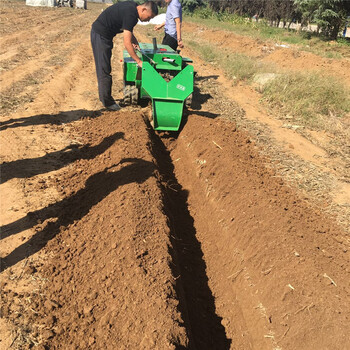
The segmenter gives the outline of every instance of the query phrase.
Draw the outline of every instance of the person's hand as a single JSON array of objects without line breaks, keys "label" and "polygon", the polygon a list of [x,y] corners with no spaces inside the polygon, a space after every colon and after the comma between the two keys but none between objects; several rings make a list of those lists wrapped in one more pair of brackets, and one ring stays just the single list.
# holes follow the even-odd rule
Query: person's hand
[{"label": "person's hand", "polygon": [[162,27],[162,25],[156,25],[154,28],[155,31],[157,31],[161,29]]},{"label": "person's hand", "polygon": [[180,41],[179,39],[178,43],[178,47],[183,48],[184,48],[184,45],[181,39]]},{"label": "person's hand", "polygon": [[142,68],[142,63],[144,63],[140,60],[138,61],[137,62],[138,67]]}]

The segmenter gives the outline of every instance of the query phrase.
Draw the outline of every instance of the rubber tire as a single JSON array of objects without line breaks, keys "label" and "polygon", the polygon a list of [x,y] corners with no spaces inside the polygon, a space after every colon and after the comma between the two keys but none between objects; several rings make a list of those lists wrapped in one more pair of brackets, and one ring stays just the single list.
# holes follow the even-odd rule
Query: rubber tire
[{"label": "rubber tire", "polygon": [[138,88],[134,85],[132,85],[128,84],[124,86],[124,96],[123,101],[124,105],[128,106],[132,105],[136,105],[138,104],[139,94]]},{"label": "rubber tire", "polygon": [[192,104],[193,97],[193,93],[192,95],[191,93],[185,101],[185,107],[187,108],[191,108]]}]

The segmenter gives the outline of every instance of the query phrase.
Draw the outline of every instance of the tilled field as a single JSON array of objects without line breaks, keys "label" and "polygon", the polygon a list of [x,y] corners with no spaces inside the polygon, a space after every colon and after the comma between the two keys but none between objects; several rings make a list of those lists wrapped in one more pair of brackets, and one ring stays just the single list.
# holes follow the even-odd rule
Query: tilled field
[{"label": "tilled field", "polygon": [[[125,108],[118,112],[110,112],[100,109],[91,50],[89,44],[89,28],[103,6],[89,3],[89,10],[26,8],[23,2],[4,2],[1,15],[6,26],[0,28],[3,38],[0,55],[2,66],[1,171],[1,293],[0,348],[79,349],[345,349],[350,331],[349,312],[349,270],[348,233],[324,212],[324,208],[290,186],[276,170],[269,157],[265,156],[248,131],[236,126],[235,120],[244,117],[244,110],[234,101],[222,100],[220,81],[210,75],[204,66],[198,66],[193,109],[185,112],[183,129],[178,134],[154,133],[147,117],[150,108]],[[115,97],[121,97],[121,70],[115,69]],[[117,38],[113,67],[119,67],[121,40]]]}]

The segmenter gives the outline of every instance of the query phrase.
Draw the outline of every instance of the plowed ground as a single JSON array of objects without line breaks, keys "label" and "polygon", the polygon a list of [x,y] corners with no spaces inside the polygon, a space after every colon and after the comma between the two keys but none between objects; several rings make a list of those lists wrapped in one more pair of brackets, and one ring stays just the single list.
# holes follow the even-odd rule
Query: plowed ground
[{"label": "plowed ground", "polygon": [[[90,26],[105,5],[89,3],[87,11],[64,8],[32,8],[18,1],[4,1],[1,6],[1,134],[1,296],[0,349],[229,349],[346,349],[350,332],[349,273],[349,236],[345,206],[348,194],[344,174],[345,164],[334,170],[334,161],[325,151],[293,131],[284,129],[256,104],[258,96],[247,87],[233,87],[216,68],[208,65],[187,48],[184,53],[194,59],[197,73],[193,107],[185,112],[182,130],[177,134],[155,133],[148,120],[149,106],[133,108],[127,107],[115,113],[102,109],[97,97],[97,86],[89,37]],[[114,97],[122,98],[121,37],[116,37],[113,57]],[[145,28],[137,27],[136,34],[140,42],[150,40]],[[331,192],[338,188],[344,191],[341,200],[336,201]],[[298,182],[312,184],[302,190],[297,187]],[[323,175],[329,173],[333,182],[325,181]],[[287,165],[297,180],[288,177]]]}]

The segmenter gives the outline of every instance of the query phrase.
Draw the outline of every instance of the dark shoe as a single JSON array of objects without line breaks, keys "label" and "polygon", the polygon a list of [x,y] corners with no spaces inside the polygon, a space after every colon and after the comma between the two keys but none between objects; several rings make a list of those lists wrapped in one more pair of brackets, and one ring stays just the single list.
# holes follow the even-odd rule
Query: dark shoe
[{"label": "dark shoe", "polygon": [[121,109],[121,108],[116,102],[115,104],[105,107],[109,110],[117,111]]}]

